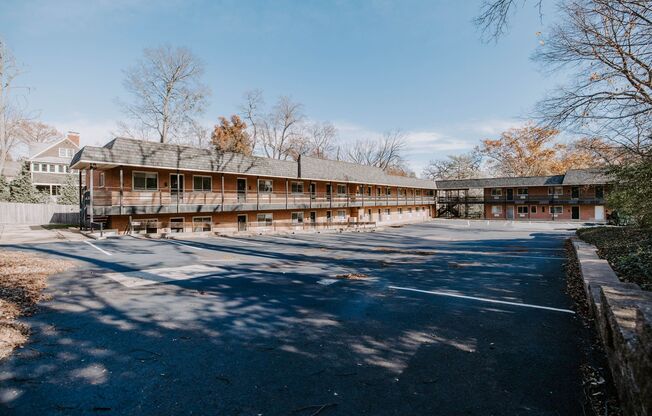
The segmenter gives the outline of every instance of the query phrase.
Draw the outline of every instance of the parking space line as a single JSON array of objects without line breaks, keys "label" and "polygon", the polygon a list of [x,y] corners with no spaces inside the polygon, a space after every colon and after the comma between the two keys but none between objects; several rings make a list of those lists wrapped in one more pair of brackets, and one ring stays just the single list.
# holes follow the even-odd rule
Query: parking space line
[{"label": "parking space line", "polygon": [[227,240],[231,240],[237,242],[241,242],[239,243],[254,245],[259,246],[263,246],[266,245],[258,242],[254,242],[243,240],[239,238],[231,237],[221,237],[219,238],[223,238]]},{"label": "parking space line", "polygon": [[83,242],[89,245],[99,251],[109,256],[112,256],[112,254],[95,245],[88,241],[85,241]]},{"label": "parking space line", "polygon": [[203,250],[203,248],[190,245],[181,243],[177,241],[164,240],[160,240],[162,241],[176,245],[186,247],[197,250]]},{"label": "parking space line", "polygon": [[432,291],[396,286],[389,286],[390,289],[409,291],[428,294],[473,300],[484,302],[502,304],[516,306],[539,309],[548,310],[572,314],[576,313],[570,310],[523,303],[504,301],[492,299],[469,296],[437,291]]}]

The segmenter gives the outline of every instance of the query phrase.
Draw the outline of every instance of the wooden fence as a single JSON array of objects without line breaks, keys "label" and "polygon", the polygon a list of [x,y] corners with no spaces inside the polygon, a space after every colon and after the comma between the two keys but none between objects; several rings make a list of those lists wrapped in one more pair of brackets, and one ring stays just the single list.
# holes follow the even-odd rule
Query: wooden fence
[{"label": "wooden fence", "polygon": [[75,225],[79,223],[79,207],[75,205],[41,204],[16,203],[0,202],[0,224],[29,224],[33,225],[54,224],[70,224]]}]

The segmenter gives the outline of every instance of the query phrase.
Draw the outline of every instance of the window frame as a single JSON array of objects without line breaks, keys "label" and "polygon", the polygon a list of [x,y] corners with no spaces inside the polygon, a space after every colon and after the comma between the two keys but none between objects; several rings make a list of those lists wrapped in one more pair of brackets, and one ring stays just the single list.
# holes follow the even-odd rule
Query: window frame
[{"label": "window frame", "polygon": [[[158,192],[160,188],[159,176],[158,172],[146,171],[132,171],[132,190],[142,192]],[[145,174],[145,188],[140,188],[136,187],[135,178],[136,174]],[[147,186],[147,175],[156,175],[156,189],[149,189]]]},{"label": "window frame", "polygon": [[[548,195],[557,196],[563,196],[563,186],[549,186],[548,189]],[[561,190],[558,194],[557,190]]]},{"label": "window frame", "polygon": [[[273,213],[271,212],[266,212],[260,213],[259,211],[256,216],[256,222],[259,223],[263,223],[266,225],[264,226],[269,226],[273,225]],[[263,216],[262,222],[261,220],[260,216]],[[269,216],[269,218],[266,217]]]},{"label": "window frame", "polygon": [[491,191],[491,196],[496,197],[501,197],[502,195],[502,188],[492,188]]},{"label": "window frame", "polygon": [[105,172],[99,172],[98,177],[98,187],[100,188],[104,188],[105,186]]},{"label": "window frame", "polygon": [[[336,212],[338,220],[338,221],[342,222],[346,221],[346,210],[337,210]],[[343,213],[343,215],[340,215],[340,213]]]},{"label": "window frame", "polygon": [[518,205],[517,208],[517,214],[528,214],[529,212],[529,207],[526,205]]},{"label": "window frame", "polygon": [[491,208],[491,212],[492,216],[502,216],[503,214],[503,210],[501,205],[492,205]]},{"label": "window frame", "polygon": [[[346,184],[341,184],[339,182],[336,186],[337,194],[339,196],[346,196],[347,194],[347,188]],[[340,192],[342,188],[343,190],[344,188],[344,192]]]},{"label": "window frame", "polygon": [[[554,205],[556,206],[551,206],[550,210],[550,214],[553,215],[558,215],[563,214],[563,205]],[[557,209],[559,209],[559,212],[557,212]]]},{"label": "window frame", "polygon": [[[304,213],[303,211],[293,211],[295,212],[291,212],[291,223],[294,224],[302,224],[305,222],[305,218]],[[295,216],[296,213],[296,219],[294,218]]]},{"label": "window frame", "polygon": [[[212,192],[212,176],[208,175],[194,175],[192,176],[193,180],[193,192]],[[201,190],[196,188],[195,178],[199,178],[203,179],[201,181],[202,186]],[[204,189],[204,179],[205,179],[208,178],[209,180],[209,188],[208,190]]]},{"label": "window frame", "polygon": [[[291,181],[290,192],[290,193],[295,194],[303,194],[304,192],[304,182],[302,181]],[[297,190],[294,190],[294,185],[297,185]],[[300,191],[299,189],[300,187]]]},{"label": "window frame", "polygon": [[[212,223],[213,221],[211,216],[207,216],[203,215],[204,216],[193,216],[192,219],[192,232],[208,232],[212,231],[213,225]],[[208,229],[205,229],[205,225],[203,225],[202,229],[198,231],[196,229],[197,225],[195,224],[208,224]],[[209,219],[209,221],[208,222],[204,221],[195,221],[200,219]]]}]

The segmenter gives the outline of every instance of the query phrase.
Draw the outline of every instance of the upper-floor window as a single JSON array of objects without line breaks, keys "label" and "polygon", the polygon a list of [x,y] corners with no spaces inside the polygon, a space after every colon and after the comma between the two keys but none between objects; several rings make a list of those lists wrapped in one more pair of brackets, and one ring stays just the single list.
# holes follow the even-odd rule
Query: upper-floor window
[{"label": "upper-floor window", "polygon": [[522,195],[527,196],[528,194],[528,188],[517,188],[517,195]]},{"label": "upper-floor window", "polygon": [[59,157],[63,157],[65,158],[72,157],[74,152],[73,149],[69,148],[59,148]]},{"label": "upper-floor window", "polygon": [[502,189],[500,188],[493,188],[491,191],[491,195],[494,196],[502,196]]},{"label": "upper-floor window", "polygon": [[50,172],[54,173],[56,168],[56,165],[50,164],[49,166],[48,164],[49,169],[49,173]]},{"label": "upper-floor window", "polygon": [[193,191],[204,192],[210,192],[212,189],[212,176],[193,176]]},{"label": "upper-floor window", "polygon": [[65,171],[65,166],[63,165],[57,165],[57,169],[58,173],[64,173]]},{"label": "upper-floor window", "polygon": [[388,187],[386,189],[386,194],[387,196],[391,196],[391,189],[392,188]]},{"label": "upper-floor window", "polygon": [[105,173],[100,171],[98,181],[99,182],[98,186],[100,187],[104,187],[105,185]]},{"label": "upper-floor window", "polygon": [[604,189],[602,185],[597,185],[595,188],[595,196],[597,199],[601,199],[604,198]]},{"label": "upper-floor window", "polygon": [[342,184],[338,184],[337,187],[337,193],[340,195],[346,195],[347,192],[346,185]]},{"label": "upper-floor window", "polygon": [[272,180],[267,180],[259,179],[258,182],[258,189],[259,193],[272,193],[273,191],[273,184]]},{"label": "upper-floor window", "polygon": [[154,191],[158,190],[158,174],[154,172],[133,172],[133,189],[140,191]]},{"label": "upper-floor window", "polygon": [[556,196],[563,195],[563,187],[559,186],[554,186],[556,187],[548,187],[548,195],[554,195]]},{"label": "upper-floor window", "polygon": [[32,166],[32,171],[37,172],[41,171],[40,170],[40,164],[36,163],[33,163]]},{"label": "upper-floor window", "polygon": [[292,182],[291,185],[291,192],[294,193],[303,193],[303,182]]}]

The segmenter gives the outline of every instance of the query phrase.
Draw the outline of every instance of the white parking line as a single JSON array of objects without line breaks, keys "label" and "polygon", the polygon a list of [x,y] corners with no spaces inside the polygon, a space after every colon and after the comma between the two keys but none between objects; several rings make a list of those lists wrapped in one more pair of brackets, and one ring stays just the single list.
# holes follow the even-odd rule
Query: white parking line
[{"label": "white parking line", "polygon": [[176,245],[186,247],[197,250],[203,250],[203,248],[190,245],[181,243],[177,241],[164,240],[160,240],[162,241]]},{"label": "white parking line", "polygon": [[263,246],[266,245],[258,242],[253,242],[244,240],[239,238],[231,237],[220,237],[228,240],[230,240],[241,243],[246,244],[254,245],[259,246]]},{"label": "white parking line", "polygon": [[87,244],[99,251],[109,256],[112,256],[112,254],[95,245],[88,241],[83,241]]},{"label": "white parking line", "polygon": [[538,309],[549,310],[566,313],[573,314],[576,312],[566,309],[562,309],[544,306],[522,303],[505,301],[462,295],[444,292],[436,291],[430,291],[411,288],[402,287],[394,286],[388,286],[392,289],[416,292],[429,294],[443,296],[466,299],[475,300],[485,302],[518,306]]}]

